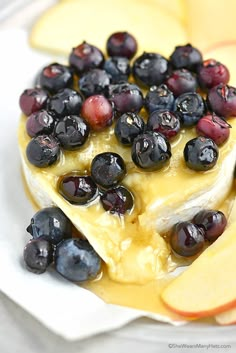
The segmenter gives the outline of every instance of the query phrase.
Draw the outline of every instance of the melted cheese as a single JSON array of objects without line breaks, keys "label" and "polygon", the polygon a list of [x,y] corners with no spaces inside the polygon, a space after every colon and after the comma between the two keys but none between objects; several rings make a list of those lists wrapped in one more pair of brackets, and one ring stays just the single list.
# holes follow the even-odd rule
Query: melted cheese
[{"label": "melted cheese", "polygon": [[[220,148],[220,156],[216,166],[212,170],[205,172],[195,172],[186,167],[183,160],[183,149],[187,141],[196,136],[195,129],[183,130],[179,136],[172,144],[172,156],[169,166],[157,172],[145,172],[135,167],[131,160],[130,153],[130,148],[126,148],[118,144],[114,136],[112,127],[98,134],[92,134],[86,145],[78,151],[61,153],[60,160],[54,165],[47,168],[36,168],[29,163],[25,154],[26,147],[30,139],[25,130],[25,117],[21,117],[19,129],[19,141],[24,175],[33,197],[39,206],[43,207],[54,204],[61,208],[74,224],[79,231],[83,233],[107,265],[109,276],[115,281],[130,283],[145,283],[162,277],[167,273],[173,270],[177,265],[170,253],[170,248],[163,235],[178,221],[192,218],[201,207],[217,208],[227,196],[232,185],[234,166],[236,158],[236,119],[230,122],[232,126],[230,140]],[[98,152],[111,151],[121,154],[127,165],[128,172],[122,183],[130,189],[134,195],[135,201],[135,206],[131,214],[119,217],[104,211],[98,199],[89,206],[80,206],[72,205],[64,199],[57,191],[58,180],[60,176],[74,171],[82,172],[89,171],[91,160]]]}]

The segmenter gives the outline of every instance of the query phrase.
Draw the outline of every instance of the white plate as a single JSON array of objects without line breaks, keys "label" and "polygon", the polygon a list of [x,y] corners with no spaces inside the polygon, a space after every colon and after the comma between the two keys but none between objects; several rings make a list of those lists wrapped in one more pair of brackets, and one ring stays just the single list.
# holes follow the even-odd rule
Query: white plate
[{"label": "white plate", "polygon": [[[52,58],[35,52],[28,48],[26,32],[20,31],[6,31],[0,33],[0,45],[3,49],[1,56],[1,68],[2,66],[0,93],[1,101],[0,130],[0,193],[1,197],[0,210],[0,222],[1,226],[0,241],[0,290],[29,312],[46,326],[54,332],[68,339],[79,339],[118,328],[135,319],[142,316],[142,312],[130,309],[105,304],[91,293],[61,278],[52,271],[42,275],[37,276],[26,271],[22,262],[22,254],[23,248],[29,237],[25,230],[33,213],[33,210],[25,194],[22,182],[20,168],[20,162],[17,144],[17,127],[20,111],[18,104],[19,94],[26,88],[31,86],[31,80],[42,66],[51,62]],[[155,322],[141,320],[134,322],[115,334],[134,340],[136,339],[153,342],[167,342],[176,344],[183,343],[183,338],[185,343],[217,344],[236,343],[235,327],[220,327],[198,322],[181,327],[175,327]],[[14,47],[10,47],[7,43],[14,43]]]}]

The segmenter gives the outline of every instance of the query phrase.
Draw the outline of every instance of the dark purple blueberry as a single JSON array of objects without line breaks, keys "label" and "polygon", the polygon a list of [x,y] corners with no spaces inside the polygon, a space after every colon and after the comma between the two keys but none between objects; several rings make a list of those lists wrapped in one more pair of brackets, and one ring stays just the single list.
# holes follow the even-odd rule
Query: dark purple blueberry
[{"label": "dark purple blueberry", "polygon": [[130,73],[130,66],[128,58],[115,56],[114,57],[108,58],[105,62],[103,67],[106,72],[110,75],[112,79],[112,83],[115,84],[123,81],[127,81],[129,77]]},{"label": "dark purple blueberry", "polygon": [[198,227],[190,222],[182,222],[178,223],[174,226],[170,235],[170,245],[175,254],[185,257],[190,257],[196,255],[202,251],[204,246],[204,233],[203,229]]},{"label": "dark purple blueberry", "polygon": [[139,167],[143,169],[152,171],[157,170],[163,167],[168,163],[171,156],[171,147],[168,141],[162,134],[152,131],[147,131],[147,132],[139,135],[135,138],[132,147],[131,154],[133,162]]},{"label": "dark purple blueberry", "polygon": [[55,93],[61,89],[65,88],[69,88],[73,86],[73,75],[72,70],[68,67],[64,65],[56,63],[53,63],[43,68],[39,75],[39,86],[47,90],[51,93]]},{"label": "dark purple blueberry", "polygon": [[174,109],[173,108],[174,102],[174,97],[173,92],[171,92],[165,84],[163,84],[159,86],[151,86],[145,98],[145,107],[149,113],[151,113],[155,110],[165,109],[170,110]]},{"label": "dark purple blueberry", "polygon": [[83,101],[83,99],[81,95],[76,91],[69,88],[66,88],[61,90],[54,95],[49,99],[48,108],[49,111],[55,115],[55,117],[59,119],[65,116],[70,115],[79,115]]},{"label": "dark purple blueberry", "polygon": [[92,161],[91,166],[91,175],[93,179],[97,184],[103,188],[108,188],[113,187],[120,183],[124,177],[126,173],[126,168],[125,163],[123,159],[119,154],[112,152],[104,152],[96,155]]},{"label": "dark purple blueberry", "polygon": [[59,142],[60,146],[66,150],[75,150],[81,147],[87,140],[90,132],[90,128],[86,120],[79,116],[71,115],[72,116],[67,116],[57,122],[54,131],[54,135]]},{"label": "dark purple blueberry", "polygon": [[106,46],[107,51],[108,55],[112,57],[115,56],[125,57],[129,59],[133,58],[137,51],[137,43],[135,38],[130,34],[126,32],[118,32],[114,33],[108,38]]},{"label": "dark purple blueberry", "polygon": [[219,62],[213,59],[208,59],[210,60],[205,60],[202,64],[198,69],[198,78],[201,88],[206,89],[210,89],[215,86],[221,83],[225,84],[229,83],[230,75],[229,71],[226,66]]},{"label": "dark purple blueberry", "polygon": [[54,253],[53,245],[48,241],[44,239],[32,239],[25,246],[23,255],[25,264],[27,269],[31,272],[38,274],[44,273],[49,265],[52,263],[53,259],[53,251]]},{"label": "dark purple blueberry", "polygon": [[43,135],[48,135],[52,133],[54,128],[55,122],[55,120],[53,116],[46,110],[41,110],[31,114],[28,118],[26,122],[26,128],[27,132],[30,137],[36,137],[34,136],[45,134]]},{"label": "dark purple blueberry", "polygon": [[109,86],[108,93],[109,100],[114,104],[114,107],[117,112],[122,114],[128,112],[139,112],[143,106],[143,95],[141,90],[137,85],[128,83],[119,83],[121,84],[111,85]]},{"label": "dark purple blueberry", "polygon": [[85,42],[83,42],[83,43],[72,49],[72,51],[69,57],[69,62],[70,64],[74,69],[77,74],[80,75],[89,70],[90,69],[102,67],[102,66],[104,62],[104,56],[102,52],[96,47]]},{"label": "dark purple blueberry", "polygon": [[81,111],[81,114],[84,118],[89,124],[92,130],[97,131],[98,131],[102,130],[108,126],[110,126],[113,120],[113,109],[111,103],[104,96],[100,95],[93,95],[95,96],[88,97],[83,103]]},{"label": "dark purple blueberry", "polygon": [[213,112],[215,112],[217,115],[222,116],[225,118],[234,117],[236,116],[236,88],[228,85],[223,84],[219,84],[211,89],[209,92],[207,97],[207,101],[209,105]]},{"label": "dark purple blueberry", "polygon": [[197,81],[194,75],[189,71],[185,69],[180,69],[172,72],[168,77],[165,82],[168,87],[173,93],[175,97],[187,92],[195,92],[197,88]]},{"label": "dark purple blueberry", "polygon": [[219,117],[213,113],[202,117],[198,122],[196,126],[196,130],[198,134],[199,135],[211,138],[217,145],[222,145],[229,138],[230,132],[230,127],[231,127],[223,118]]},{"label": "dark purple blueberry", "polygon": [[49,97],[48,93],[44,90],[40,88],[31,88],[33,89],[28,89],[24,90],[20,97],[19,102],[20,107],[23,113],[28,116],[35,112],[44,108],[45,108]]},{"label": "dark purple blueberry", "polygon": [[174,107],[174,111],[176,111],[180,117],[181,121],[184,126],[192,126],[196,124],[199,120],[205,113],[206,108],[205,107],[205,101],[198,93],[192,92],[188,93],[185,93],[181,95],[175,100]]},{"label": "dark purple blueberry", "polygon": [[72,204],[79,205],[84,205],[89,203],[95,199],[98,195],[98,190],[96,185],[92,178],[89,176],[83,176],[73,175],[71,176],[65,176],[60,180],[59,187],[59,193],[68,201]]},{"label": "dark purple blueberry", "polygon": [[205,233],[205,238],[210,241],[212,242],[216,240],[224,231],[227,224],[227,220],[225,216],[221,211],[211,210],[202,210],[194,217],[193,222],[194,223],[198,226],[204,229]]},{"label": "dark purple blueberry", "polygon": [[79,88],[82,94],[86,97],[88,97],[94,95],[105,94],[111,81],[111,77],[105,70],[99,69],[90,69],[89,71],[83,74],[79,80]]},{"label": "dark purple blueberry", "polygon": [[43,168],[48,166],[56,162],[58,159],[60,155],[60,148],[58,142],[55,138],[50,135],[49,136],[45,135],[40,135],[38,136],[33,138],[28,144],[26,150],[26,154],[28,159],[30,163],[37,167]]},{"label": "dark purple blueberry", "polygon": [[61,243],[57,245],[55,255],[55,267],[57,272],[67,279],[74,282],[81,282],[93,279],[98,275],[101,270],[101,259],[86,239],[81,239],[75,238],[62,241]]},{"label": "dark purple blueberry", "polygon": [[108,190],[101,195],[101,201],[102,205],[106,212],[107,211],[108,211],[113,214],[123,215],[127,212],[131,211],[134,203],[132,194],[126,188],[122,186],[118,186],[117,188],[111,189]]},{"label": "dark purple blueberry", "polygon": [[201,52],[190,44],[186,44],[188,45],[181,46],[177,46],[174,51],[171,55],[170,58],[170,62],[175,69],[178,69],[185,68],[191,71],[196,71],[198,67],[202,62],[203,61]]},{"label": "dark purple blueberry", "polygon": [[152,112],[148,119],[147,124],[147,130],[149,130],[161,133],[168,139],[170,139],[174,137],[179,133],[180,129],[181,126],[179,117],[175,113],[168,110],[157,110],[153,112]]},{"label": "dark purple blueberry", "polygon": [[38,239],[38,238],[47,240],[53,244],[57,244],[61,241],[66,238],[70,238],[72,235],[72,223],[62,211],[57,207],[48,207],[40,210],[31,218],[31,224],[27,227],[27,231],[31,234],[34,239]]},{"label": "dark purple blueberry", "polygon": [[125,145],[130,146],[131,146],[135,137],[144,132],[145,124],[143,120],[138,114],[134,113],[126,113],[119,117],[119,118],[116,123],[114,131],[115,135],[119,142]]},{"label": "dark purple blueberry", "polygon": [[162,84],[165,80],[167,76],[168,72],[168,61],[164,57],[159,54],[153,53],[144,53],[135,60],[133,66],[133,75],[136,81],[139,85],[143,85],[146,87],[150,87],[154,85],[158,85]]},{"label": "dark purple blueberry", "polygon": [[196,138],[192,139],[186,143],[184,150],[184,158],[187,166],[191,169],[198,171],[205,171],[210,169],[214,167],[218,159],[219,154],[218,147],[212,139],[201,136]]}]

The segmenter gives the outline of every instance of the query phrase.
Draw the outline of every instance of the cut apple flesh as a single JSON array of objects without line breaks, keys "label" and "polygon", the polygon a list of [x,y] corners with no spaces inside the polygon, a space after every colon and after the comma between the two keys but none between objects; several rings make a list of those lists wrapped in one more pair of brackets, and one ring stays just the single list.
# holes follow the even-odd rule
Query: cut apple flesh
[{"label": "cut apple flesh", "polygon": [[162,293],[162,298],[168,307],[177,313],[184,316],[198,318],[213,315],[224,311],[231,308],[236,307],[236,282],[234,279],[234,274],[236,266],[236,243],[235,239],[236,219],[236,204],[235,202],[230,215],[228,227],[220,238],[200,255],[189,268],[171,283]]},{"label": "cut apple flesh", "polygon": [[215,321],[221,325],[231,325],[236,324],[236,308],[229,310],[221,313],[215,316]]},{"label": "cut apple flesh", "polygon": [[101,50],[105,50],[106,41],[111,33],[119,31],[128,31],[138,39],[139,49],[139,55],[145,50],[148,51],[157,51],[164,55],[170,55],[176,43],[185,43],[187,39],[184,26],[177,18],[173,16],[167,11],[158,5],[155,0],[149,2],[145,2],[140,0],[131,0],[127,1],[123,0],[113,2],[109,0],[92,1],[90,0],[82,0],[78,1],[69,1],[61,2],[44,13],[34,25],[31,32],[30,42],[33,47],[43,50],[50,51],[60,54],[68,55],[72,47],[76,46],[85,40],[89,43],[98,46]]}]

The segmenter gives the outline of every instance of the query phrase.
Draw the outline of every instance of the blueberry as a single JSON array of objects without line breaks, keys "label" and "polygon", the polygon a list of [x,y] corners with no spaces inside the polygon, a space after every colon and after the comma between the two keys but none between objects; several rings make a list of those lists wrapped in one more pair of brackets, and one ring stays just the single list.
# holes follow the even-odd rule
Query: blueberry
[{"label": "blueberry", "polygon": [[28,270],[34,273],[40,274],[45,272],[48,266],[52,263],[53,259],[53,251],[54,253],[53,245],[48,241],[44,239],[31,239],[26,245],[24,249],[24,254],[23,254],[26,267]]},{"label": "blueberry", "polygon": [[98,275],[101,269],[101,259],[92,247],[87,240],[81,239],[75,238],[77,239],[70,239],[62,241],[61,243],[57,245],[55,255],[55,267],[57,272],[67,279],[71,281],[77,282],[81,282],[93,279]]},{"label": "blueberry", "polygon": [[118,32],[111,34],[111,35],[108,39],[106,44],[106,48],[109,56],[118,56],[125,57],[129,59],[130,59],[136,54],[137,48],[137,42],[136,40],[130,33],[126,32]]},{"label": "blueberry", "polygon": [[87,204],[95,199],[98,195],[98,190],[96,185],[92,178],[89,176],[84,176],[72,175],[70,176],[65,176],[61,178],[59,185],[59,193],[68,201],[73,204],[79,205],[83,205]]},{"label": "blueberry", "polygon": [[191,169],[198,171],[205,171],[210,169],[214,167],[217,161],[219,154],[218,148],[215,142],[211,139],[200,136],[191,140],[186,143],[184,150],[184,158],[187,166]]},{"label": "blueberry", "polygon": [[111,82],[111,77],[105,70],[99,69],[90,69],[89,71],[83,74],[79,80],[79,88],[82,93],[85,97],[88,97],[94,95],[105,94],[108,87]]},{"label": "blueberry", "polygon": [[170,62],[172,66],[176,69],[186,68],[187,69],[191,71],[196,71],[198,67],[202,62],[202,56],[201,52],[190,44],[186,44],[188,45],[181,46],[177,46],[174,51],[171,55],[170,58]]},{"label": "blueberry", "polygon": [[152,131],[148,131],[144,133],[137,136],[134,140],[132,147],[131,154],[133,162],[139,167],[148,170],[157,170],[161,168],[167,164],[171,156],[171,147],[168,141],[162,134]]},{"label": "blueberry", "polygon": [[80,148],[87,141],[89,134],[90,129],[88,123],[83,118],[79,116],[71,115],[72,116],[67,116],[57,122],[57,123],[54,130],[54,134],[57,139],[62,147],[67,150],[74,150]]},{"label": "blueberry", "polygon": [[174,111],[176,111],[180,117],[182,122],[184,126],[192,126],[196,124],[199,120],[205,113],[206,108],[204,99],[197,93],[193,92],[188,92],[190,93],[185,93],[181,95],[175,100],[174,107]]},{"label": "blueberry", "polygon": [[175,97],[177,97],[182,94],[188,92],[195,92],[198,86],[196,77],[189,71],[185,69],[177,69],[179,70],[174,70],[168,77],[165,82],[168,87],[173,93]]},{"label": "blueberry", "polygon": [[144,53],[135,60],[133,66],[133,75],[137,83],[144,86],[149,87],[162,84],[165,80],[169,71],[168,66],[168,61],[164,57],[159,54],[153,53]]},{"label": "blueberry", "polygon": [[104,61],[104,57],[102,52],[96,47],[85,42],[83,42],[83,43],[72,49],[72,51],[69,57],[69,60],[70,64],[78,75],[82,74],[90,69],[95,68],[102,67]]},{"label": "blueberry", "polygon": [[72,233],[72,225],[70,221],[66,216],[59,208],[55,207],[48,207],[40,210],[32,217],[30,225],[27,227],[27,231],[31,234],[34,239],[41,238],[45,239],[49,241],[53,244],[57,244],[65,238],[71,237]]},{"label": "blueberry", "polygon": [[45,67],[44,67],[39,75],[39,85],[43,88],[47,90],[51,93],[55,93],[61,89],[68,87],[72,87],[73,85],[73,76],[72,71],[69,67],[57,63],[53,63],[49,65]]},{"label": "blueberry", "polygon": [[54,128],[55,122],[55,120],[53,116],[46,110],[41,110],[31,114],[28,118],[26,122],[26,128],[27,132],[30,137],[34,137],[38,135],[44,135],[42,134],[48,135],[52,133]]},{"label": "blueberry", "polygon": [[108,188],[116,186],[124,177],[126,173],[126,168],[125,163],[123,159],[119,154],[111,152],[104,152],[96,155],[92,161],[91,166],[91,175],[95,182],[100,186],[104,188]]},{"label": "blueberry", "polygon": [[204,244],[204,230],[198,227],[194,224],[190,222],[182,222],[175,225],[170,235],[170,245],[175,254],[186,257],[190,257],[196,255],[203,250]]},{"label": "blueberry", "polygon": [[113,84],[118,83],[122,81],[127,81],[130,74],[130,68],[129,61],[127,58],[114,56],[114,57],[109,58],[105,61],[103,69],[111,76]]},{"label": "blueberry", "polygon": [[35,112],[45,108],[49,97],[48,93],[44,90],[40,88],[31,88],[33,89],[28,89],[24,90],[20,97],[19,102],[20,107],[23,113],[28,116]]},{"label": "blueberry", "polygon": [[58,142],[55,138],[50,135],[49,136],[45,135],[39,135],[31,140],[28,144],[26,150],[27,159],[28,159],[30,163],[37,167],[42,168],[46,167],[54,163],[59,159],[60,153],[60,148]]},{"label": "blueberry", "polygon": [[145,124],[143,120],[138,114],[134,113],[125,113],[117,120],[114,131],[115,135],[119,142],[125,145],[130,146],[131,146],[135,137],[140,134],[144,132]]},{"label": "blueberry", "polygon": [[129,190],[122,186],[118,186],[117,188],[111,189],[108,190],[101,195],[101,201],[103,208],[113,214],[123,215],[127,212],[131,211],[133,207],[133,197]]},{"label": "blueberry", "polygon": [[139,112],[141,109],[143,105],[143,95],[141,90],[137,85],[128,83],[118,83],[120,84],[110,85],[108,89],[108,97],[111,103],[113,103],[115,111],[122,114],[122,113],[131,112]]},{"label": "blueberry", "polygon": [[149,130],[162,133],[167,139],[170,139],[174,137],[179,133],[180,129],[180,120],[177,114],[168,110],[164,109],[162,110],[157,110],[152,112],[148,119],[147,124],[147,130]]},{"label": "blueberry", "polygon": [[165,84],[161,84],[160,86],[151,86],[145,98],[145,107],[149,113],[151,113],[155,110],[165,109],[170,110],[174,109],[173,108],[175,98],[174,97],[173,92],[171,92]]},{"label": "blueberry", "polygon": [[207,101],[210,108],[210,109],[218,115],[225,118],[234,117],[236,116],[236,87],[230,86],[222,83],[218,85],[210,89],[210,90],[207,97]]},{"label": "blueberry", "polygon": [[81,95],[76,91],[69,88],[66,88],[61,90],[54,95],[49,99],[48,106],[48,110],[55,115],[55,117],[60,119],[61,118],[68,115],[79,115],[83,101],[83,99]]},{"label": "blueberry", "polygon": [[221,211],[211,210],[203,210],[196,214],[193,220],[194,223],[199,227],[203,228],[205,232],[205,238],[209,241],[214,242],[224,231],[227,224],[227,220],[225,216]]}]

